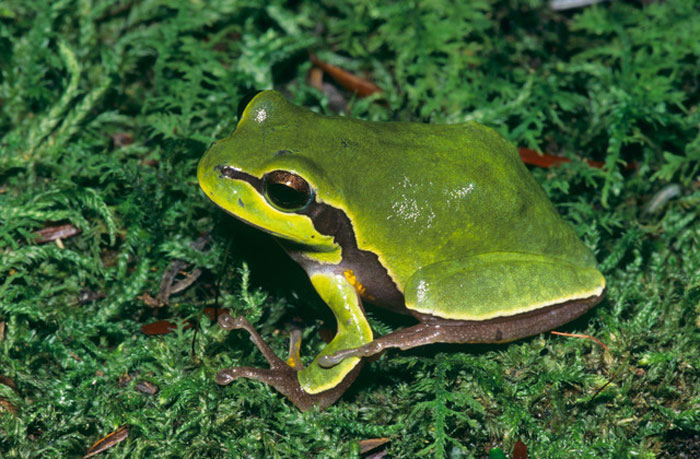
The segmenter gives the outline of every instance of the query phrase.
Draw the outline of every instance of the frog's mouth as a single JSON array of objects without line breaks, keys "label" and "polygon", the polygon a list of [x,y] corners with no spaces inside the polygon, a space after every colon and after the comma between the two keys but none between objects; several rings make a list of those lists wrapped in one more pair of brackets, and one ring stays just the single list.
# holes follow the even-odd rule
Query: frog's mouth
[{"label": "frog's mouth", "polygon": [[199,168],[198,172],[200,184],[206,196],[219,207],[235,218],[280,240],[289,241],[298,245],[302,252],[325,254],[320,256],[336,264],[342,259],[340,247],[334,240],[333,235],[320,233],[314,226],[313,217],[297,211],[284,212],[268,202],[264,194],[264,180],[241,170],[234,166],[223,164],[219,164],[212,167],[211,163]]}]

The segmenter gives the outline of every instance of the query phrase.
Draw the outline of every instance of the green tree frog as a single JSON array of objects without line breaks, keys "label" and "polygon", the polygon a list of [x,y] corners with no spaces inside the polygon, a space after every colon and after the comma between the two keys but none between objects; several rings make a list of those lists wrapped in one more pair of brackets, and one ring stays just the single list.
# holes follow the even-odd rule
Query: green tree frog
[{"label": "green tree frog", "polygon": [[[243,376],[270,384],[304,411],[316,405],[323,409],[336,401],[358,375],[364,359],[390,348],[408,349],[433,343],[501,343],[540,333],[575,319],[598,303],[605,294],[605,281],[590,250],[579,240],[523,164],[515,148],[494,130],[474,122],[451,125],[433,125],[404,122],[370,122],[342,117],[326,117],[290,103],[279,91],[260,91],[244,105],[235,131],[228,137],[213,144],[198,165],[198,180],[206,196],[232,216],[271,234],[302,268],[337,320],[337,335],[306,368],[298,357],[298,341],[292,344],[287,362],[276,356],[245,318],[219,317],[222,328],[247,330],[268,361],[271,368],[236,367],[218,372],[216,381],[223,385]],[[418,324],[375,338],[365,315],[363,302],[413,316]]]}]

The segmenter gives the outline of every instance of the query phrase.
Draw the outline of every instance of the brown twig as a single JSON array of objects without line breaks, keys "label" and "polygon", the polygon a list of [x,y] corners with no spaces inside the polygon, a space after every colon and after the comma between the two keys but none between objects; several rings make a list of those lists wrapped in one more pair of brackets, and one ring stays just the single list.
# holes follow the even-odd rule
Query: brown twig
[{"label": "brown twig", "polygon": [[584,338],[589,339],[597,343],[601,346],[607,351],[609,351],[609,349],[606,345],[596,338],[592,336],[583,334],[574,334],[555,331],[551,331],[549,332],[556,335],[567,336],[565,337]]}]

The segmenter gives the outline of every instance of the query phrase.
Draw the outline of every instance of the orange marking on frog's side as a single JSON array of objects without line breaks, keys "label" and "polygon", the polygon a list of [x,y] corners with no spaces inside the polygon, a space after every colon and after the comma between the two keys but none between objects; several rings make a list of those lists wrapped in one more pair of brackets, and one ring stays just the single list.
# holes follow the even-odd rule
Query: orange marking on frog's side
[{"label": "orange marking on frog's side", "polygon": [[355,289],[361,298],[371,301],[375,300],[373,296],[368,294],[364,286],[357,278],[353,271],[354,270],[345,270],[343,273],[344,276],[348,281]]}]

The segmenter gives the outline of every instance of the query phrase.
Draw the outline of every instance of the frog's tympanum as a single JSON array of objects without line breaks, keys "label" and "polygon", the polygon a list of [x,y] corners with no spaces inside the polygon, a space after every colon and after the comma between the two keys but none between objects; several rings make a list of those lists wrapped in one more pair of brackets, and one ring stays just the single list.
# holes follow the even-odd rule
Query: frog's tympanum
[{"label": "frog's tympanum", "polygon": [[[298,341],[292,345],[287,362],[277,357],[245,318],[220,317],[219,323],[226,329],[245,328],[268,361],[271,368],[237,367],[220,371],[216,381],[223,385],[243,376],[270,384],[304,411],[316,405],[323,409],[336,401],[358,375],[364,359],[390,348],[408,349],[432,343],[502,343],[546,331],[575,319],[598,303],[604,295],[605,281],[591,252],[562,218],[523,164],[515,148],[498,133],[475,122],[452,125],[432,125],[403,122],[370,122],[340,117],[326,117],[290,103],[277,91],[263,91],[254,96],[241,112],[238,126],[230,136],[214,143],[198,165],[198,180],[206,196],[230,214],[272,235],[308,274],[310,281],[337,318],[337,335],[306,368],[298,357]],[[375,338],[365,316],[363,302],[415,317],[418,324]]]}]

